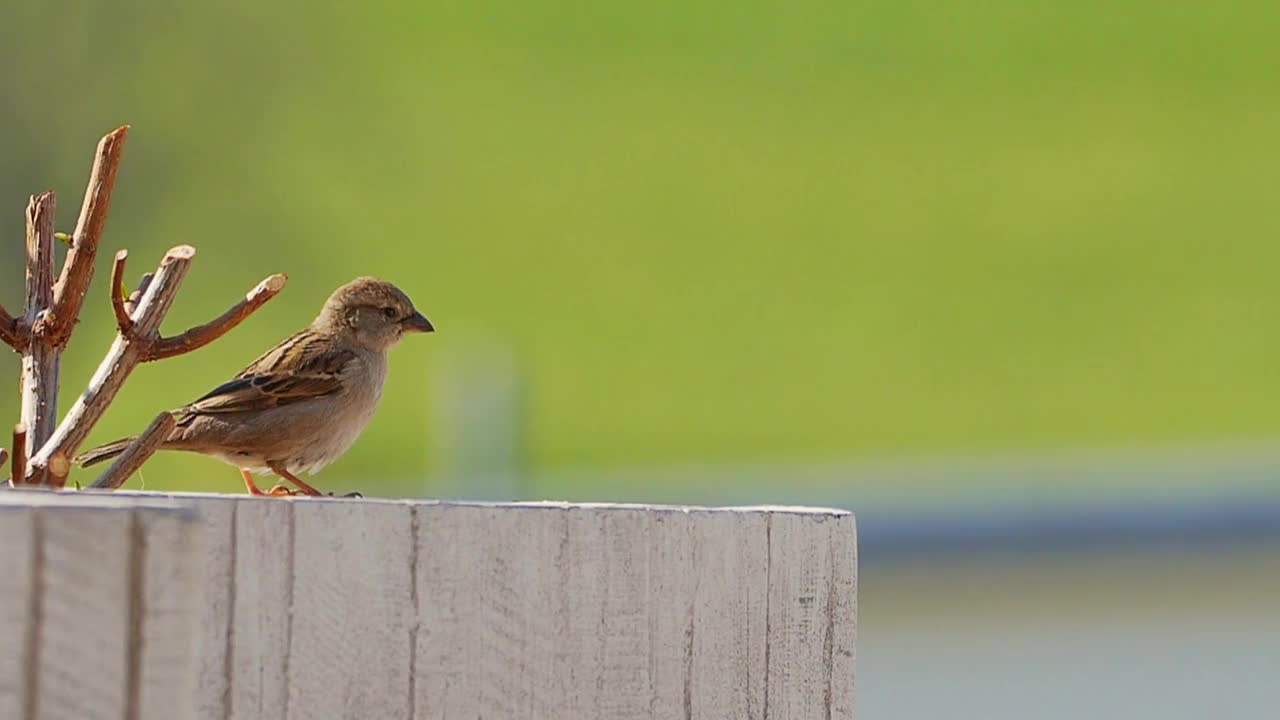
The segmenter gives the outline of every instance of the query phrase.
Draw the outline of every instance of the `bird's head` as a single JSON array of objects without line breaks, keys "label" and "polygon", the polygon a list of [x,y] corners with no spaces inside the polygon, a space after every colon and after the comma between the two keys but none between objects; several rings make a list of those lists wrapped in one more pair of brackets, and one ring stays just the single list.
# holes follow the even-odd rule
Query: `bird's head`
[{"label": "bird's head", "polygon": [[349,332],[361,346],[379,352],[389,350],[407,333],[433,332],[434,328],[430,321],[416,310],[408,296],[392,283],[374,277],[360,277],[334,291],[328,299],[315,323],[317,327],[332,331]]}]

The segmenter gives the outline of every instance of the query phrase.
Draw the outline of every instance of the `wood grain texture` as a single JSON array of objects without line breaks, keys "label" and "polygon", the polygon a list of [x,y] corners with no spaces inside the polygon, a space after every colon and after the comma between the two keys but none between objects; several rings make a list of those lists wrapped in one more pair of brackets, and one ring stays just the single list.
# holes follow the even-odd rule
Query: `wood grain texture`
[{"label": "wood grain texture", "polygon": [[692,643],[692,664],[689,671],[690,718],[765,720],[767,604],[769,516],[762,514],[733,515],[725,513],[694,513],[692,524],[693,542],[697,552],[695,573],[697,581],[693,594],[693,613],[690,626],[696,633]]},{"label": "wood grain texture", "polygon": [[[75,507],[75,523],[42,524],[39,513],[0,526],[0,539],[30,551],[6,556],[3,567],[29,602],[6,605],[0,628],[37,627],[38,651],[13,653],[11,631],[0,638],[9,657],[37,658],[37,717],[161,717],[158,709],[182,708],[173,698],[192,691],[191,716],[200,720],[307,718],[582,720],[852,720],[856,619],[856,539],[851,514],[783,508],[709,509],[540,503],[516,505],[195,496],[177,496],[171,501],[197,508],[198,524],[167,517],[121,522],[119,508]],[[0,709],[25,705],[26,684],[0,681]],[[26,517],[5,506],[21,494],[63,504],[53,493],[3,493],[0,520]],[[130,507],[148,503],[151,493],[117,493],[106,499]]]},{"label": "wood grain texture", "polygon": [[834,713],[834,700],[851,696],[851,690],[835,690],[833,684],[833,659],[838,643],[844,643],[852,629],[840,628],[842,624],[853,625],[855,620],[839,597],[841,587],[837,582],[836,563],[847,561],[847,551],[837,552],[837,545],[848,546],[842,536],[853,528],[836,517],[780,513],[769,517],[769,554],[767,718],[771,720],[791,720],[840,716]]},{"label": "wood grain texture", "polygon": [[0,602],[0,718],[25,718],[28,699],[28,675],[26,669],[30,661],[31,642],[37,617],[35,576],[39,541],[36,509],[24,506],[0,504],[0,546],[4,549],[0,556],[0,584],[4,589],[4,602]]},{"label": "wood grain texture", "polygon": [[34,719],[51,720],[74,718],[89,720],[115,720],[125,717],[131,624],[130,571],[133,541],[130,510],[89,506],[69,505],[59,509],[43,508],[42,620],[38,626],[39,657],[34,669],[36,698]]},{"label": "wood grain texture", "polygon": [[192,640],[197,626],[199,558],[199,535],[195,512],[161,498],[122,498],[28,490],[0,493],[0,537],[15,550],[0,561],[0,572],[23,597],[0,614],[0,646],[4,675],[0,683],[0,718],[108,718],[130,720],[185,720],[191,717],[194,649]]},{"label": "wood grain texture", "polygon": [[54,298],[55,247],[54,228],[56,202],[52,191],[30,198],[26,213],[26,309],[24,325],[32,329],[27,347],[22,351],[21,382],[21,421],[27,428],[27,458],[33,457],[53,433],[57,420],[59,373],[61,349],[52,336],[52,326],[47,320]]},{"label": "wood grain texture", "polygon": [[254,720],[258,718],[285,718],[287,711],[288,690],[287,667],[289,651],[293,572],[293,502],[235,501],[234,550],[234,577],[227,673],[228,681],[229,717],[238,720]]},{"label": "wood grain texture", "polygon": [[831,549],[833,560],[833,589],[832,628],[833,640],[830,649],[830,696],[831,716],[838,718],[853,717],[855,705],[855,671],[857,628],[857,562],[856,522],[853,515],[844,515],[831,522]]},{"label": "wood grain texture", "polygon": [[132,629],[130,648],[136,673],[131,684],[128,718],[143,720],[190,720],[196,715],[193,699],[198,633],[201,605],[199,593],[201,566],[196,560],[203,543],[195,513],[160,512],[139,508],[134,511],[133,553],[135,560],[131,579]]},{"label": "wood grain texture", "polygon": [[288,720],[362,720],[366,718],[409,718],[410,641],[412,621],[412,510],[407,504],[306,499],[293,502],[293,547],[292,602],[287,660]]},{"label": "wood grain texture", "polygon": [[[235,542],[240,502],[227,498],[208,498],[197,503],[203,541],[199,563],[204,568],[198,591],[201,603],[199,609],[195,643],[198,651],[195,669],[194,715],[197,720],[225,720],[230,717],[231,667],[230,646],[235,637],[232,614],[237,586],[235,560],[237,546]],[[131,493],[118,492],[114,495],[121,497],[137,497]]]},{"label": "wood grain texture", "polygon": [[[852,516],[768,511],[685,511],[671,508],[459,505],[418,505],[417,632],[414,717],[435,720],[456,717],[551,718],[851,718],[855,574]],[[776,519],[781,527],[775,538],[770,527]],[[827,575],[839,563],[839,575]]]}]

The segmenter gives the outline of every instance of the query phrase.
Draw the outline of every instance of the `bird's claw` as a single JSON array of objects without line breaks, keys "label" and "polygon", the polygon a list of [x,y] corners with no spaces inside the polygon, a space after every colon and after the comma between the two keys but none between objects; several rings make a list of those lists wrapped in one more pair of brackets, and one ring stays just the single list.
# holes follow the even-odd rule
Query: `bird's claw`
[{"label": "bird's claw", "polygon": [[277,484],[264,493],[269,496],[275,497],[296,496],[304,494],[297,490],[292,489],[281,484]]}]

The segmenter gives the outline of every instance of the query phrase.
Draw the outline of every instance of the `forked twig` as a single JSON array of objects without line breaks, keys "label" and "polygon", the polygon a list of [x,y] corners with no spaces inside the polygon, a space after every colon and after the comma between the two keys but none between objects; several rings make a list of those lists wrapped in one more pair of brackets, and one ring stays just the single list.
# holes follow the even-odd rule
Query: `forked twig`
[{"label": "forked twig", "polygon": [[[68,413],[50,439],[32,459],[29,472],[30,480],[60,486],[64,484],[68,466],[61,461],[74,455],[106,410],[133,369],[141,362],[177,356],[200,348],[228,332],[278,293],[285,285],[286,275],[275,274],[262,282],[240,302],[214,320],[173,338],[162,338],[159,332],[160,324],[170,308],[195,254],[195,249],[185,245],[173,248],[166,255],[154,275],[145,276],[139,286],[141,297],[121,300],[126,252],[117,253],[113,269],[111,293],[119,330],[115,341],[92,378],[88,387]],[[138,458],[139,464],[147,459],[144,454]]]},{"label": "forked twig", "polygon": [[144,431],[89,487],[94,488],[116,489],[122,486],[160,447],[169,436],[176,424],[174,416],[168,412],[161,412]]},{"label": "forked twig", "polygon": [[244,298],[219,316],[207,323],[192,328],[177,336],[158,339],[151,347],[143,361],[151,361],[168,358],[194,351],[214,341],[234,328],[283,289],[288,277],[281,272],[267,277],[246,294]]},{"label": "forked twig", "polygon": [[194,247],[183,245],[170,249],[162,260],[152,282],[138,304],[132,318],[134,331],[131,336],[119,334],[91,379],[88,387],[72,407],[47,443],[32,458],[28,481],[46,483],[51,459],[57,454],[72,457],[101,417],[131,372],[143,358],[158,332],[159,325],[170,308],[195,253]]},{"label": "forked twig", "polygon": [[[111,303],[119,333],[85,390],[56,429],[59,357],[77,322],[90,283],[129,127],[124,125],[103,137],[98,145],[80,213],[66,258],[54,282],[54,196],[51,192],[32,197],[27,210],[27,302],[24,316],[14,317],[0,306],[0,340],[23,354],[22,393],[22,423],[15,429],[12,453],[13,482],[64,486],[74,455],[114,399],[129,374],[139,363],[172,357],[196,350],[223,336],[282,290],[287,278],[282,273],[268,277],[219,317],[173,337],[162,337],[159,330],[194,257],[195,249],[185,245],[170,249],[154,274],[144,274],[136,290],[126,298],[123,294],[127,250],[116,253],[111,276]],[[171,429],[174,419],[165,413],[99,478],[94,487],[118,487],[165,439],[164,427]]]}]

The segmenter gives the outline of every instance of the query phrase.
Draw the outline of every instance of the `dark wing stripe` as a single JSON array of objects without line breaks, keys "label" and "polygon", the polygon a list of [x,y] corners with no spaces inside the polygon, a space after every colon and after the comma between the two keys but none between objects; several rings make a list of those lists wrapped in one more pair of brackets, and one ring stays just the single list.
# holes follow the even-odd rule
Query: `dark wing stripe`
[{"label": "dark wing stripe", "polygon": [[[335,394],[342,390],[338,377],[344,367],[355,359],[356,353],[350,350],[336,350],[329,348],[323,337],[305,331],[287,339],[232,380],[222,384],[182,410],[188,414],[211,415],[263,410]],[[278,368],[283,360],[288,368],[273,372],[270,368]]]},{"label": "dark wing stripe", "polygon": [[244,389],[255,383],[259,379],[264,380],[267,378],[256,378],[252,379],[243,377],[237,377],[218,386],[188,405],[191,406],[219,395],[231,393]]}]

